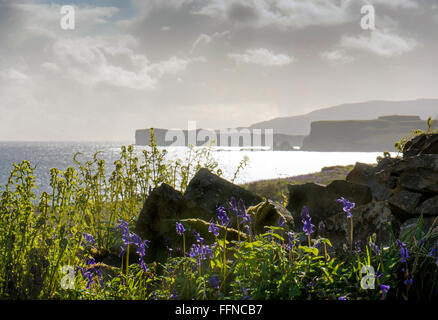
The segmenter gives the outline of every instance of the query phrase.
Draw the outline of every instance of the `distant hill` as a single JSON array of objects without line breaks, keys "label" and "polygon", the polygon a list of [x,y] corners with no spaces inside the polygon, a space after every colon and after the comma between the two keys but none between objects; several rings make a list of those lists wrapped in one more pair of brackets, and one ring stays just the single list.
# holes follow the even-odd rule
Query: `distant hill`
[{"label": "distant hill", "polygon": [[254,124],[248,128],[270,129],[274,129],[274,133],[278,133],[290,135],[308,135],[310,132],[310,124],[315,121],[328,120],[364,120],[375,119],[381,116],[397,114],[398,115],[416,115],[425,120],[430,116],[438,120],[438,99],[419,99],[421,100],[403,101],[372,101],[360,103],[356,103],[344,104],[332,107],[317,110],[304,115],[278,118]]}]

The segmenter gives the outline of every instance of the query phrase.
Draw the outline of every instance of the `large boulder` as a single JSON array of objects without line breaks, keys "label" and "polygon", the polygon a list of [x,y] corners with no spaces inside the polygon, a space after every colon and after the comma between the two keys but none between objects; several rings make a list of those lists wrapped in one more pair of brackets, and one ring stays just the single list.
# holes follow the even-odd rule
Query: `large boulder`
[{"label": "large boulder", "polygon": [[252,234],[259,234],[267,232],[266,226],[278,226],[279,220],[281,217],[281,221],[284,222],[283,228],[286,230],[291,230],[294,224],[294,220],[291,213],[285,208],[281,205],[271,200],[267,200],[262,202],[255,206],[250,207],[247,209],[247,213],[250,214],[252,220],[251,229]]},{"label": "large boulder", "polygon": [[222,178],[210,172],[209,170],[202,168],[195,175],[189,183],[184,194],[184,199],[195,203],[199,206],[211,212],[215,212],[218,205],[223,206],[227,208],[232,197],[234,197],[237,201],[242,200],[247,207],[250,206],[255,205],[263,201],[263,199],[257,195]]},{"label": "large boulder", "polygon": [[378,201],[385,200],[389,199],[392,195],[391,191],[388,187],[381,183],[377,181],[376,177],[377,172],[381,171],[385,164],[389,165],[386,159],[383,159],[379,165],[371,165],[357,162],[353,170],[346,176],[346,181],[358,184],[366,185],[370,188],[373,198]]},{"label": "large boulder", "polygon": [[436,134],[423,134],[416,137],[406,143],[403,150],[403,155],[404,157],[420,155],[429,154],[438,154],[438,133]]},{"label": "large boulder", "polygon": [[[385,246],[390,244],[392,240],[391,235],[392,231],[397,238],[399,233],[401,223],[393,214],[390,206],[387,201],[379,201],[360,206],[352,210],[353,220],[353,242],[360,240],[363,244],[368,242],[370,236],[376,233],[376,244]],[[325,235],[331,242],[334,247],[338,250],[342,248],[345,243],[349,245],[350,239],[350,219],[347,218],[345,212],[341,212],[325,221],[326,228]]]},{"label": "large boulder", "polygon": [[342,211],[342,205],[336,202],[336,199],[343,197],[356,204],[357,206],[366,204],[372,201],[372,195],[369,187],[365,185],[357,184],[341,180],[331,182],[328,186],[324,186],[312,183],[308,183],[299,185],[289,185],[289,199],[287,208],[292,215],[296,225],[300,225],[301,221],[301,209],[306,205],[312,218],[312,223],[317,226],[320,221],[333,216]]},{"label": "large boulder", "polygon": [[405,189],[425,193],[433,193],[438,194],[438,172],[431,171],[426,169],[420,168],[421,169],[414,170],[410,169],[410,170],[403,171],[400,175],[399,181],[399,185]]},{"label": "large boulder", "polygon": [[425,216],[438,216],[438,196],[433,197],[426,200],[420,205],[418,207],[416,211],[416,213],[421,215],[421,214]]},{"label": "large boulder", "polygon": [[412,192],[404,190],[397,193],[389,199],[389,203],[393,209],[393,213],[398,216],[401,220],[405,220],[412,217],[417,215],[415,213],[419,204],[421,203],[423,196],[421,193]]}]

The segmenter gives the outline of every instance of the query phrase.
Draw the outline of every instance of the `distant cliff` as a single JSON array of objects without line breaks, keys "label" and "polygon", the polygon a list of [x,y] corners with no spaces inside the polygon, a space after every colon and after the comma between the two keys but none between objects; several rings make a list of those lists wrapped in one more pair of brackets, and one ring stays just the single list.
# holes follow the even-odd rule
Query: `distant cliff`
[{"label": "distant cliff", "polygon": [[[248,148],[253,147],[255,148],[269,145],[268,141],[269,137],[262,130],[260,134],[255,131],[244,128],[233,129],[236,131],[222,137],[219,130],[207,131],[200,129],[193,131],[182,130],[184,131],[154,128],[154,134],[157,146],[188,146],[189,143],[197,146],[208,145],[210,141],[215,140],[217,146],[225,147],[228,146],[235,146]],[[274,133],[272,136],[273,141],[272,146],[273,150],[293,150],[294,147],[301,147],[305,136],[294,136]],[[151,137],[148,129],[137,129],[135,135],[135,145],[149,145]],[[248,140],[243,133],[245,129],[248,133]],[[210,133],[210,135],[206,134],[204,133]],[[192,141],[190,138],[192,135]]]},{"label": "distant cliff", "polygon": [[425,120],[421,120],[419,116],[382,116],[377,119],[371,120],[354,120],[332,121],[316,121],[311,123],[311,134],[304,139],[302,150],[313,151],[356,151],[358,152],[387,151],[391,152],[395,150],[394,144],[404,136],[408,135],[411,130],[419,129],[423,130],[427,129],[427,124]]}]

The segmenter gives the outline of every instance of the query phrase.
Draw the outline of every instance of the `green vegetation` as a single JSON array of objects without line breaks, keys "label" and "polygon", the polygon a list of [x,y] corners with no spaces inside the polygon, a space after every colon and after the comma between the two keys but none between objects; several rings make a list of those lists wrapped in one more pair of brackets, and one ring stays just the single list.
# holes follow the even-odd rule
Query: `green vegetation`
[{"label": "green vegetation", "polygon": [[302,184],[311,182],[326,185],[335,180],[345,180],[347,175],[354,167],[354,165],[349,165],[347,166],[334,166],[322,168],[320,172],[313,173],[287,178],[265,180],[257,181],[241,185],[244,188],[265,198],[282,203],[284,198],[288,193],[287,185],[292,184]]},{"label": "green vegetation", "polygon": [[[430,230],[423,230],[421,221],[402,239],[395,239],[391,247],[379,249],[374,243],[358,244],[346,254],[336,256],[325,250],[331,246],[329,239],[311,238],[310,234],[288,232],[280,226],[266,227],[266,232],[255,236],[248,232],[237,241],[227,241],[228,219],[232,214],[237,214],[243,223],[240,230],[250,230],[251,220],[243,208],[218,208],[218,221],[210,223],[209,231],[215,234],[215,242],[207,243],[197,234],[197,242],[181,254],[169,250],[169,259],[163,264],[154,262],[147,265],[142,261],[148,241],[131,232],[140,209],[151,188],[167,183],[180,190],[184,190],[195,171],[203,166],[221,175],[207,148],[196,151],[190,149],[186,160],[165,161],[165,150],[159,150],[152,141],[150,148],[142,152],[142,161],[137,157],[132,146],[122,147],[120,157],[109,177],[105,176],[105,162],[95,155],[93,160],[82,163],[74,157],[76,167],[70,167],[63,171],[51,169],[51,193],[44,192],[38,200],[34,193],[35,187],[34,168],[27,160],[14,165],[8,183],[1,189],[0,206],[0,299],[387,299],[409,299],[428,300],[437,297],[437,266],[438,246],[437,219]],[[96,261],[96,253],[120,246],[124,248],[120,266],[111,267]],[[367,278],[362,272],[364,266],[373,266],[376,277],[374,286],[370,269],[365,268],[372,279],[364,283]],[[129,263],[131,249],[140,256],[139,263]],[[218,237],[217,227],[226,228],[224,237]],[[176,232],[194,232],[180,227]],[[360,283],[364,284],[370,289],[362,289]]]}]

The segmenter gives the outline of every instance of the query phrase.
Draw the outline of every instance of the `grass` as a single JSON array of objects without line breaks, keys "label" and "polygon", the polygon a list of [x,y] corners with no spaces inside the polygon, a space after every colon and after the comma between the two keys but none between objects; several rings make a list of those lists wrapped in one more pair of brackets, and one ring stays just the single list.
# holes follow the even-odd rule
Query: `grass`
[{"label": "grass", "polygon": [[[143,151],[141,158],[136,156],[132,146],[122,148],[113,172],[107,177],[105,162],[96,155],[84,164],[74,159],[75,165],[63,171],[53,168],[51,172],[51,192],[44,192],[36,198],[34,169],[28,161],[14,164],[7,185],[0,187],[0,299],[90,299],[94,300],[193,299],[357,299],[364,300],[393,299],[426,300],[437,299],[438,218],[429,230],[423,230],[421,221],[402,239],[396,239],[390,247],[377,250],[371,235],[370,242],[354,248],[349,248],[343,256],[330,256],[325,249],[331,245],[329,240],[301,232],[294,233],[280,226],[267,226],[264,233],[253,235],[252,230],[252,217],[243,209],[235,210],[224,202],[220,218],[210,222],[210,231],[215,234],[208,243],[201,234],[195,243],[186,243],[183,235],[185,253],[169,249],[168,259],[163,263],[153,262],[145,265],[142,259],[147,249],[147,239],[140,239],[132,231],[142,205],[151,190],[164,182],[183,192],[194,173],[202,166],[220,175],[220,170],[207,149],[194,151],[190,148],[186,159],[165,162],[166,150],[159,150],[153,141],[150,148]],[[237,240],[228,240],[227,235],[235,231],[225,224],[224,215],[238,214],[242,232]],[[104,264],[97,253],[121,247],[125,249],[114,266]],[[318,177],[323,182],[346,174],[346,168],[330,168],[322,171]],[[400,245],[400,240],[410,256],[403,262]],[[369,270],[366,290],[360,285],[364,280],[363,269]],[[195,232],[185,221],[181,221],[187,234]],[[311,176],[295,178],[295,183],[309,181]],[[216,234],[214,226],[225,231]]]}]

